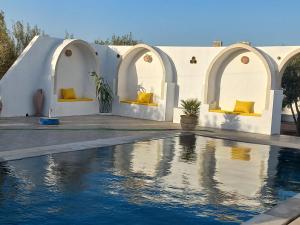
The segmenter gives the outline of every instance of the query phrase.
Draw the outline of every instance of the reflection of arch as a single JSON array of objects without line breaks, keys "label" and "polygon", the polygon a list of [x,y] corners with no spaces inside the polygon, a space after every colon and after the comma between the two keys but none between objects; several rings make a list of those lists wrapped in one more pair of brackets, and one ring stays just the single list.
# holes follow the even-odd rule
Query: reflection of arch
[{"label": "reflection of arch", "polygon": [[217,55],[214,59],[209,66],[206,76],[205,84],[204,89],[204,97],[203,101],[205,104],[209,104],[218,99],[216,91],[219,91],[220,87],[216,87],[218,84],[218,80],[222,78],[220,71],[223,67],[224,70],[224,64],[228,63],[228,59],[229,60],[238,55],[244,53],[251,53],[255,55],[263,65],[265,69],[267,76],[266,95],[265,108],[268,108],[269,99],[269,91],[275,88],[276,82],[274,78],[275,72],[271,69],[272,67],[270,61],[257,49],[249,45],[241,43],[237,43],[226,48]]},{"label": "reflection of arch", "polygon": [[300,55],[300,48],[297,49],[291,52],[284,58],[280,64],[278,69],[279,73],[278,83],[277,86],[280,87],[281,87],[281,83],[284,72],[286,68],[291,61],[292,60],[297,56]]},{"label": "reflection of arch", "polygon": [[137,69],[135,64],[147,53],[150,53],[152,57],[154,57],[152,64],[157,65],[156,67],[159,74],[153,74],[151,75],[157,77],[152,80],[158,80],[161,82],[160,87],[156,88],[161,90],[154,94],[156,94],[158,98],[163,99],[165,98],[164,94],[165,90],[165,83],[170,83],[174,82],[173,74],[172,73],[169,58],[161,51],[155,47],[150,46],[145,44],[139,44],[134,46],[126,52],[119,66],[118,73],[117,95],[122,99],[133,99],[136,92],[138,88],[138,76],[139,71],[133,71]]},{"label": "reflection of arch", "polygon": [[[59,76],[67,76],[71,79],[65,78],[71,81],[75,77],[71,77],[74,72],[78,73],[83,70],[82,76],[87,76],[86,82],[90,79],[89,73],[94,71],[99,73],[99,63],[95,51],[87,42],[80,40],[70,40],[65,40],[55,51],[52,58],[51,65],[51,76],[53,83],[53,90],[54,94],[58,95],[58,80],[58,76],[59,70],[63,70]],[[78,57],[77,61],[72,65],[77,65],[77,68],[81,66],[82,67],[80,71],[76,71],[76,68],[72,68],[69,64],[68,66],[64,66],[62,61],[66,58],[64,54],[66,49],[72,49],[73,53],[69,59]],[[79,86],[84,84],[78,82],[77,82]],[[74,53],[78,53],[77,55]]]}]

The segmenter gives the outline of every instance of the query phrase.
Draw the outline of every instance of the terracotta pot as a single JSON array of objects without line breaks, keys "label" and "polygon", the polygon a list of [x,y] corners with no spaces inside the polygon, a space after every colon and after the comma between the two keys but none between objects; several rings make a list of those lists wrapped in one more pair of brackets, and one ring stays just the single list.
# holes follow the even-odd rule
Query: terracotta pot
[{"label": "terracotta pot", "polygon": [[38,89],[34,95],[33,99],[35,112],[35,116],[42,116],[44,101],[44,93],[42,89]]},{"label": "terracotta pot", "polygon": [[181,119],[180,122],[182,129],[188,131],[195,130],[196,127],[198,123],[198,117],[194,116],[181,115]]}]

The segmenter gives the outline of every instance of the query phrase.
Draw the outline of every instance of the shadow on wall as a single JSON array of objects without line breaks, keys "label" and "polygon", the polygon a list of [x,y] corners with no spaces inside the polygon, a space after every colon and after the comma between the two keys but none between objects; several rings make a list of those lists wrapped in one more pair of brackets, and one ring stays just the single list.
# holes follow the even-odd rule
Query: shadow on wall
[{"label": "shadow on wall", "polygon": [[208,118],[208,115],[205,115],[205,124],[204,122],[206,128],[207,127],[218,127],[217,124],[217,116],[216,118],[215,114],[211,120],[209,116]]},{"label": "shadow on wall", "polygon": [[[159,107],[151,106],[143,106],[137,105],[131,104],[133,105],[130,105],[131,110],[130,111],[130,115],[131,117],[140,118],[151,118],[155,119],[156,118],[160,118],[160,120],[163,116],[163,110],[158,106]],[[141,107],[143,107],[143,110],[141,110]],[[122,104],[121,102],[120,104]]]},{"label": "shadow on wall", "polygon": [[169,55],[166,54],[167,57],[170,63],[172,71],[174,81],[173,79],[173,81],[176,86],[175,87],[174,105],[174,107],[179,106],[179,87],[177,81],[177,70],[175,65],[173,61],[169,56]]},{"label": "shadow on wall", "polygon": [[240,121],[238,117],[238,115],[224,114],[224,121],[221,125],[221,128],[224,129],[231,129],[238,130],[240,127]]}]

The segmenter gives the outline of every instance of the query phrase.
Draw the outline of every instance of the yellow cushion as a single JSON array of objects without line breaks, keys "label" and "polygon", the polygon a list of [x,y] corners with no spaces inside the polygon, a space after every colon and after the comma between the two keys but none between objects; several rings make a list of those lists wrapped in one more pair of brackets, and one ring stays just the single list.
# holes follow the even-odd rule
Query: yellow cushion
[{"label": "yellow cushion", "polygon": [[242,101],[236,100],[236,103],[233,111],[235,112],[244,113],[254,113],[254,102],[248,101]]},{"label": "yellow cushion", "polygon": [[152,103],[153,101],[153,93],[140,92],[138,93],[137,102],[142,103]]},{"label": "yellow cushion", "polygon": [[58,102],[81,102],[90,101],[94,101],[94,99],[90,98],[77,98],[73,99],[58,99]]},{"label": "yellow cushion", "polygon": [[68,88],[66,89],[61,89],[61,95],[62,99],[76,99],[76,96],[74,88]]}]

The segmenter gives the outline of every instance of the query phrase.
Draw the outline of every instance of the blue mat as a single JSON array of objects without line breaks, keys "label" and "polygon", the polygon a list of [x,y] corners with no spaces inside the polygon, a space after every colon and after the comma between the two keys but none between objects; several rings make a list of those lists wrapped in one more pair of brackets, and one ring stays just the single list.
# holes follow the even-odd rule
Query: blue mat
[{"label": "blue mat", "polygon": [[45,117],[41,117],[39,121],[40,124],[43,125],[59,125],[59,119],[57,118],[51,118]]}]

